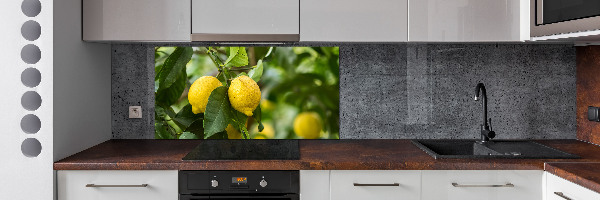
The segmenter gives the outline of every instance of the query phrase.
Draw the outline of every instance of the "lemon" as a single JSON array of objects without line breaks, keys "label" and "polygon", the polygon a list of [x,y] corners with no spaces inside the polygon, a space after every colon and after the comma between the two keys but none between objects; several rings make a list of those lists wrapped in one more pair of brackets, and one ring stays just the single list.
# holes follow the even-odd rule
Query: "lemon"
[{"label": "lemon", "polygon": [[260,102],[261,96],[261,92],[259,87],[254,80],[247,76],[239,76],[231,81],[231,84],[228,90],[228,94],[231,105],[234,109],[248,116],[252,116],[254,111]]},{"label": "lemon", "polygon": [[230,124],[226,127],[225,131],[226,130],[228,137],[228,139],[241,139],[242,137],[241,133]]},{"label": "lemon", "polygon": [[275,131],[272,125],[268,124],[263,124],[264,127],[262,132],[260,132],[254,136],[254,139],[271,139],[275,137]]},{"label": "lemon", "polygon": [[267,111],[272,110],[274,109],[276,105],[272,102],[266,99],[262,100],[261,101],[260,106],[261,104],[261,109]]},{"label": "lemon", "polygon": [[303,112],[299,114],[298,114],[294,120],[293,127],[295,133],[300,137],[308,139],[316,139],[320,137],[321,136],[321,132],[322,126],[321,120],[318,114],[313,112]]},{"label": "lemon", "polygon": [[204,113],[207,105],[208,99],[212,91],[216,88],[223,85],[217,78],[210,76],[204,76],[197,79],[191,86],[188,93],[188,98],[189,102],[192,106],[192,112],[195,114]]}]

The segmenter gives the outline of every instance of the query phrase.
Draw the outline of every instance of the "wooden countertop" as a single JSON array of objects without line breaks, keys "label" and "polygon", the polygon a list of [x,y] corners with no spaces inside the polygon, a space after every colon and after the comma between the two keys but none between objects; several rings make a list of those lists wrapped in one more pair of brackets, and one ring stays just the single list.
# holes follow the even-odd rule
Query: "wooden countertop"
[{"label": "wooden countertop", "polygon": [[562,178],[577,184],[594,191],[600,193],[600,162],[587,163],[585,162],[561,162],[563,163],[555,162],[546,163],[545,170],[549,172]]},{"label": "wooden countertop", "polygon": [[377,139],[373,140],[300,140],[300,160],[269,160],[265,161],[249,160],[217,160],[183,161],[182,158],[203,140],[110,140],[54,163],[54,170],[543,170],[545,162],[600,162],[600,147],[595,145],[575,140],[537,140],[539,143],[581,156],[581,159],[444,159],[436,160],[414,145],[408,140],[392,140]]}]

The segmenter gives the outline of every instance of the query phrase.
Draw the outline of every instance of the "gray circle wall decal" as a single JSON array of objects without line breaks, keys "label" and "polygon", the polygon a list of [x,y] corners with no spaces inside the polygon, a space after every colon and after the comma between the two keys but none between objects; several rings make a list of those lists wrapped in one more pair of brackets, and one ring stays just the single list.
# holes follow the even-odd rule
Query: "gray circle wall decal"
[{"label": "gray circle wall decal", "polygon": [[24,38],[29,41],[33,41],[38,39],[40,37],[41,33],[41,27],[39,23],[35,21],[31,20],[29,20],[22,25],[21,29],[21,33]]},{"label": "gray circle wall decal", "polygon": [[41,2],[38,0],[24,0],[21,5],[22,12],[27,16],[30,17],[34,17],[38,15],[41,11]]},{"label": "gray circle wall decal", "polygon": [[23,117],[21,121],[21,128],[25,133],[30,134],[34,134],[38,132],[41,128],[41,121],[37,116],[32,114],[28,114]]},{"label": "gray circle wall decal", "polygon": [[41,51],[38,46],[31,44],[27,44],[29,45],[24,46],[21,51],[21,57],[24,62],[28,64],[34,64],[38,62],[41,58]]},{"label": "gray circle wall decal", "polygon": [[41,152],[42,148],[41,144],[37,139],[33,138],[27,138],[22,142],[21,149],[22,153],[27,157],[37,157]]},{"label": "gray circle wall decal", "polygon": [[34,68],[28,68],[24,70],[21,75],[21,80],[24,85],[31,88],[35,87],[39,85],[41,81],[41,75],[40,71]]},{"label": "gray circle wall decal", "polygon": [[32,111],[36,110],[41,106],[42,100],[40,95],[36,92],[32,91],[29,91],[24,93],[21,99],[21,103],[24,109],[25,108],[27,110]]}]

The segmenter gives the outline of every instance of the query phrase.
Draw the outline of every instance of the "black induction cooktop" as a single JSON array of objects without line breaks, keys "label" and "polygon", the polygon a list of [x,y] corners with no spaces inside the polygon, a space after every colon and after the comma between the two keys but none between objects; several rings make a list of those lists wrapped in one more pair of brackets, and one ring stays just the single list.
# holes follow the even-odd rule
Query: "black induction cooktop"
[{"label": "black induction cooktop", "polygon": [[181,160],[298,160],[300,157],[298,140],[274,140],[270,139],[268,140],[207,140],[203,141],[183,158]]}]

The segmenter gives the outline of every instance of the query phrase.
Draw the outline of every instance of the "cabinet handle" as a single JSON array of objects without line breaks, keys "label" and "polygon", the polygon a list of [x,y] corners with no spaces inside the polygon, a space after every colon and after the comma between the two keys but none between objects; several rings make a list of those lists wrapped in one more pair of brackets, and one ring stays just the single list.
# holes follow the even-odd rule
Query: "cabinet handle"
[{"label": "cabinet handle", "polygon": [[400,186],[400,184],[399,183],[385,184],[365,184],[357,183],[353,183],[354,186]]},{"label": "cabinet handle", "polygon": [[148,185],[148,184],[132,185],[102,185],[90,184],[86,184],[86,187],[147,187]]},{"label": "cabinet handle", "polygon": [[515,186],[511,183],[509,183],[501,185],[465,185],[456,183],[452,183],[452,186],[457,187],[513,187]]},{"label": "cabinet handle", "polygon": [[554,192],[554,194],[566,200],[572,200],[572,199],[566,196],[561,192]]}]

